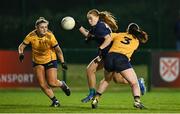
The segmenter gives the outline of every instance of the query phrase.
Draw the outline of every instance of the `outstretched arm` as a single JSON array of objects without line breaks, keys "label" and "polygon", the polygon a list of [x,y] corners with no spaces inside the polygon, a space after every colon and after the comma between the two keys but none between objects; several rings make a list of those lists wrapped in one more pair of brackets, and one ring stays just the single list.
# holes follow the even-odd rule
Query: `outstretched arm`
[{"label": "outstretched arm", "polygon": [[83,27],[81,26],[79,29],[80,32],[86,37],[88,37],[89,31]]},{"label": "outstretched arm", "polygon": [[82,35],[85,36],[85,40],[89,40],[90,39],[93,37],[86,28],[83,27],[79,22],[80,21],[76,21],[76,25],[75,28],[79,30]]}]

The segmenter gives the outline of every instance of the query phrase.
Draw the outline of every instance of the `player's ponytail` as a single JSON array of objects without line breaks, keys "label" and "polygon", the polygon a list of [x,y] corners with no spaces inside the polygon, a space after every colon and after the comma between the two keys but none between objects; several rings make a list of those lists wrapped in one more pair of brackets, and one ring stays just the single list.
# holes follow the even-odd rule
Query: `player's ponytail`
[{"label": "player's ponytail", "polygon": [[118,29],[117,22],[115,18],[110,12],[104,11],[101,12],[96,9],[94,9],[90,10],[87,14],[92,14],[99,17],[100,19],[101,20],[105,22],[112,30],[114,32],[116,32]]},{"label": "player's ponytail", "polygon": [[141,30],[140,30],[139,26],[135,23],[130,23],[128,26],[127,31],[128,33],[133,35],[142,43],[146,43],[148,41],[148,37],[147,33]]},{"label": "player's ponytail", "polygon": [[103,12],[100,12],[99,16],[101,20],[105,22],[107,25],[108,23],[108,25],[112,30],[112,31],[116,32],[118,29],[117,20],[116,19],[112,14],[112,13],[105,11],[101,11]]}]

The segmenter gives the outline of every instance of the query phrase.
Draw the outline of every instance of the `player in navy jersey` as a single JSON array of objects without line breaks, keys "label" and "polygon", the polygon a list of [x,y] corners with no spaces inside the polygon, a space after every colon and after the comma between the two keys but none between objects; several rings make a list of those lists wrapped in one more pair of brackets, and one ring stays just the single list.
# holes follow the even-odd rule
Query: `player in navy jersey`
[{"label": "player in navy jersey", "polygon": [[[88,21],[92,28],[89,31],[83,27],[76,21],[76,28],[78,28],[81,33],[86,37],[86,40],[92,40],[96,41],[98,45],[97,46],[99,51],[98,52],[96,57],[91,61],[87,67],[86,71],[87,75],[88,84],[89,88],[89,95],[85,98],[80,101],[85,102],[87,102],[92,99],[96,92],[96,79],[95,72],[103,68],[103,61],[110,48],[112,44],[111,42],[112,40],[111,34],[112,32],[116,32],[118,29],[118,27],[115,18],[110,12],[104,11],[101,12],[96,9],[92,9],[87,13],[87,17]],[[127,82],[124,78],[119,76],[114,76],[114,80],[121,83],[127,83]],[[115,78],[117,77],[117,79]]]},{"label": "player in navy jersey", "polygon": [[82,102],[87,102],[92,99],[96,92],[95,87],[96,89],[96,79],[95,72],[103,68],[103,61],[99,56],[100,54],[103,59],[111,46],[111,42],[108,42],[111,40],[111,36],[110,35],[113,30],[113,32],[117,31],[118,27],[116,23],[116,21],[114,17],[110,12],[104,11],[101,12],[96,9],[92,9],[87,13],[87,17],[88,21],[92,28],[89,31],[80,25],[76,21],[76,28],[78,28],[81,33],[85,36],[87,41],[92,40],[96,41],[97,42],[97,46],[99,50],[96,57],[91,61],[87,67],[86,71],[87,75],[88,84],[89,88],[89,94],[86,98],[82,99]]}]

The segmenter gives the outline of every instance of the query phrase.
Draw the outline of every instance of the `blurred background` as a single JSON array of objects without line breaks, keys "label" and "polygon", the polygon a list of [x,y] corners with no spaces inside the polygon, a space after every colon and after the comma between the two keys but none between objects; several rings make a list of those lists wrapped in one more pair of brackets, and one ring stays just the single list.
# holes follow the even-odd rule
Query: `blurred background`
[{"label": "blurred background", "polygon": [[[127,26],[130,22],[134,22],[138,24],[141,28],[148,33],[149,37],[149,41],[146,45],[141,45],[137,52],[133,55],[132,61],[133,65],[141,65],[139,72],[137,71],[139,75],[145,75],[147,80],[148,74],[148,68],[151,64],[150,55],[149,55],[152,51],[167,50],[176,51],[176,41],[175,26],[177,21],[180,16],[180,0],[115,0],[45,0],[47,1],[41,0],[1,0],[0,14],[0,50],[15,50],[16,52],[18,46],[23,40],[28,33],[34,29],[35,21],[41,16],[45,17],[50,22],[49,29],[54,33],[62,48],[65,56],[65,59],[70,66],[70,70],[66,73],[71,77],[71,68],[75,65],[74,67],[77,68],[76,64],[84,66],[79,68],[82,69],[83,73],[79,73],[78,69],[77,69],[74,69],[78,76],[76,78],[80,75],[81,78],[86,79],[85,72],[86,66],[91,60],[95,56],[96,50],[96,44],[93,42],[86,44],[83,39],[84,37],[80,34],[78,30],[74,30],[68,31],[63,30],[60,25],[61,19],[66,16],[71,16],[80,21],[80,23],[88,29],[90,28],[87,21],[86,15],[89,10],[95,8],[101,11],[105,10],[113,13],[113,15],[117,18],[120,32],[125,31]],[[142,74],[142,67],[146,72]],[[86,81],[81,81],[84,82],[82,85],[86,84]],[[30,51],[30,48],[26,49]]]},{"label": "blurred background", "polygon": [[99,9],[101,11],[106,10],[112,12],[118,21],[119,27],[119,31],[125,31],[125,30],[129,22],[135,22],[139,24],[149,35],[150,40],[146,46],[140,47],[143,49],[175,49],[175,45],[176,41],[174,31],[175,23],[177,19],[180,14],[180,0],[172,0],[174,1],[166,0],[125,0],[127,1],[119,0],[59,0],[49,0],[45,1],[41,0],[16,0],[12,1],[6,0],[2,0],[0,10],[0,17],[1,35],[0,33],[1,42],[0,49],[17,49],[17,45],[19,45],[27,34],[34,28],[35,21],[42,15],[50,21],[50,28],[54,33],[61,44],[63,48],[94,48],[94,45],[87,45],[83,43],[82,37],[79,32],[71,31],[65,31],[61,29],[60,24],[61,19],[65,16],[72,16],[80,21],[85,27],[89,28],[87,23],[86,14],[90,9],[95,8]]}]

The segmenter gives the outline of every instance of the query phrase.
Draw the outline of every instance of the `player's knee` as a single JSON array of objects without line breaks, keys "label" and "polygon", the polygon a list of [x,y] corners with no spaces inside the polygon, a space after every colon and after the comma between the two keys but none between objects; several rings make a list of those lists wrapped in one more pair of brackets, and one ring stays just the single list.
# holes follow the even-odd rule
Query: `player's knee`
[{"label": "player's knee", "polygon": [[86,71],[87,75],[94,73],[95,73],[95,69],[91,68],[87,68]]},{"label": "player's knee", "polygon": [[114,77],[113,76],[113,80],[115,83],[119,83],[119,81]]},{"label": "player's knee", "polygon": [[48,82],[48,85],[52,87],[56,87],[58,85],[54,82]]},{"label": "player's knee", "polygon": [[45,90],[45,89],[49,88],[47,84],[45,83],[39,83],[39,85],[41,88]]},{"label": "player's knee", "polygon": [[138,88],[138,82],[130,82],[130,86],[132,87],[136,87],[137,86]]},{"label": "player's knee", "polygon": [[110,80],[109,78],[104,80],[108,83],[110,83],[111,79]]},{"label": "player's knee", "polygon": [[113,76],[113,80],[116,84],[120,83],[124,84],[128,84],[128,81],[125,79],[124,78],[115,76],[114,78]]}]

